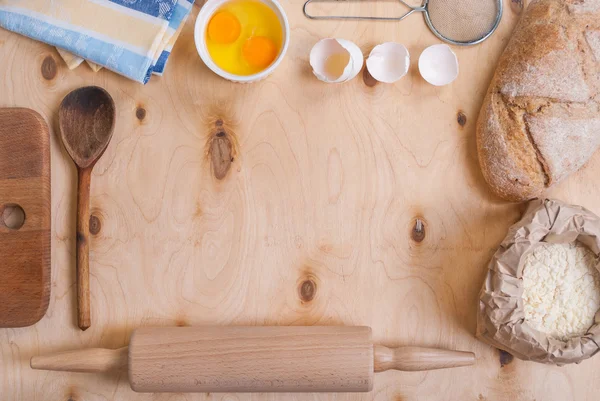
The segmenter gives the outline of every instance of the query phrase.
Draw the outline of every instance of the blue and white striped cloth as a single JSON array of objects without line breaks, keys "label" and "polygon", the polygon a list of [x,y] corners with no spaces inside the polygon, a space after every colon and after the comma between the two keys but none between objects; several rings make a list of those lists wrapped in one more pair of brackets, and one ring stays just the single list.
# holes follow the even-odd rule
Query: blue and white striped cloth
[{"label": "blue and white striped cloth", "polygon": [[107,68],[139,82],[147,83],[152,73],[161,75],[165,68],[168,58],[181,29],[191,10],[194,0],[0,0],[0,26],[7,29],[57,47],[88,61]]}]

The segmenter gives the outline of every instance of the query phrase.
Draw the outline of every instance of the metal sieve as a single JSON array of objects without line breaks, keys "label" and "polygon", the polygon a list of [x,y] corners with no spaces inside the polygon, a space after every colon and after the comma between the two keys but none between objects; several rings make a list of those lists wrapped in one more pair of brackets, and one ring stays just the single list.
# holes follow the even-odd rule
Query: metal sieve
[{"label": "metal sieve", "polygon": [[[422,6],[414,7],[408,4],[403,0],[396,0],[410,10],[400,16],[392,17],[362,16],[326,15],[313,15],[308,12],[308,4],[315,3],[339,2],[340,0],[307,0],[303,8],[304,15],[310,19],[321,20],[342,20],[347,19],[356,20],[400,21],[416,12],[422,12],[429,28],[437,37],[446,42],[456,45],[472,45],[480,43],[489,37],[497,28],[501,20],[503,9],[502,0],[424,0]],[[366,2],[361,0],[341,0],[345,2]]]}]

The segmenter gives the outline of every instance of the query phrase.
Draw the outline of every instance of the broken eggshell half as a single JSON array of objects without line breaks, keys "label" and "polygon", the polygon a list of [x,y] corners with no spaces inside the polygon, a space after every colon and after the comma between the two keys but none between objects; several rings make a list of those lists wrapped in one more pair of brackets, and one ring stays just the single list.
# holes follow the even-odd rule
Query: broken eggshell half
[{"label": "broken eggshell half", "polygon": [[435,86],[443,86],[451,83],[458,77],[459,69],[458,60],[456,55],[447,44],[437,44],[426,48],[421,54],[419,60],[419,70],[421,75],[426,81]]},{"label": "broken eggshell half", "polygon": [[316,43],[313,47],[310,53],[310,64],[314,74],[319,80],[329,83],[338,83],[345,82],[355,77],[359,73],[362,68],[363,62],[363,54],[359,47],[354,43],[347,40],[341,39],[326,38]]},{"label": "broken eggshell half", "polygon": [[394,83],[406,75],[410,65],[410,56],[406,47],[401,44],[393,42],[387,42],[374,47],[369,56],[366,62],[367,68],[371,76],[379,82],[388,83]]}]

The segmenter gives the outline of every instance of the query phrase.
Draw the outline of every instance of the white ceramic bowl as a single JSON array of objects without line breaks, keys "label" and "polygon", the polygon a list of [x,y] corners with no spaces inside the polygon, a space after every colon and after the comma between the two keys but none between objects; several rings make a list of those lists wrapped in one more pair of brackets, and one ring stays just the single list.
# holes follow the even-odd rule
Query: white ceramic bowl
[{"label": "white ceramic bowl", "polygon": [[290,39],[290,27],[284,10],[277,0],[257,0],[269,6],[275,13],[278,17],[283,30],[283,41],[280,52],[274,62],[266,69],[255,74],[246,76],[242,76],[230,73],[217,66],[212,59],[208,51],[206,44],[206,28],[208,23],[217,10],[224,4],[233,0],[208,0],[202,8],[199,13],[196,21],[194,35],[196,48],[201,58],[208,68],[218,75],[230,81],[247,83],[259,81],[265,78],[273,72],[281,62],[288,48]]}]

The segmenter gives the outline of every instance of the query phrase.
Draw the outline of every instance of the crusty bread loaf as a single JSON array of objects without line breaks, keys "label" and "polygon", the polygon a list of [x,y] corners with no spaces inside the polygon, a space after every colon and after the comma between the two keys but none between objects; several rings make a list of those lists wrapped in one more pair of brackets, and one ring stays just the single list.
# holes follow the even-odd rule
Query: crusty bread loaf
[{"label": "crusty bread loaf", "polygon": [[501,58],[482,107],[477,126],[477,145],[480,164],[486,181],[498,196],[511,201],[521,201],[539,196],[544,189],[559,181],[585,164],[600,144],[600,0],[533,0],[519,23]]}]

